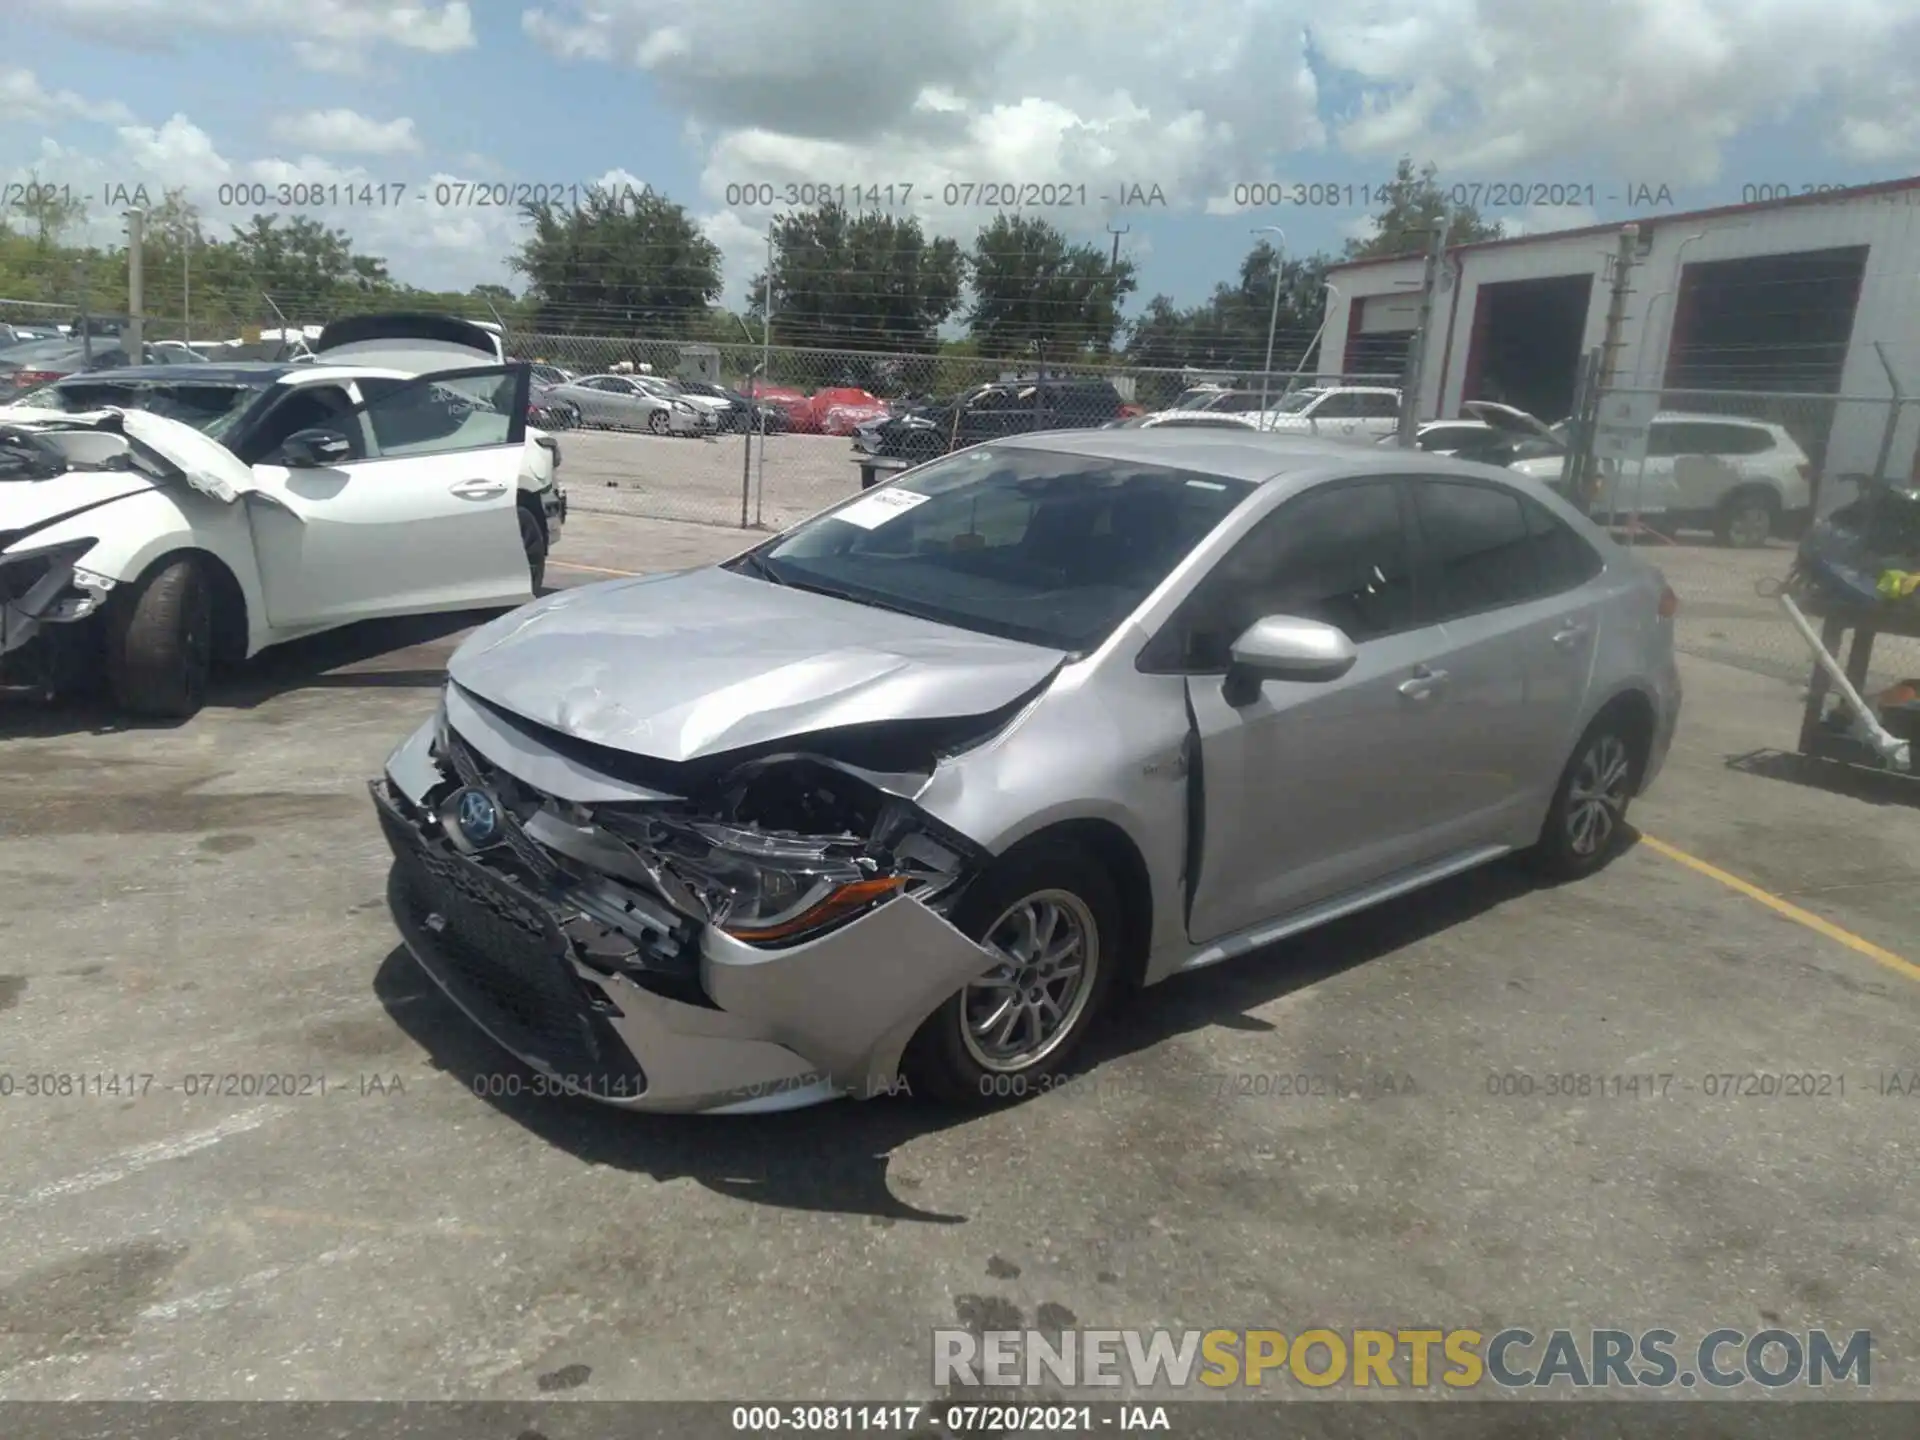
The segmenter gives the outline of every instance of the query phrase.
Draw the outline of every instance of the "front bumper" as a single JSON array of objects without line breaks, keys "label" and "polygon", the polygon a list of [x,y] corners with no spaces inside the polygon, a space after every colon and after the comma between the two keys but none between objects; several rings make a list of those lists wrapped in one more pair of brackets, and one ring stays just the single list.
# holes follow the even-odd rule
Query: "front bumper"
[{"label": "front bumper", "polygon": [[[93,618],[104,608],[115,581],[92,573],[77,565],[92,541],[37,547],[29,543],[16,550],[5,551],[6,537],[0,539],[0,602],[0,656],[17,655],[14,671],[19,671],[30,646],[44,657],[53,654],[43,642],[52,638],[48,627],[64,627]],[[0,683],[21,683],[0,672]]]},{"label": "front bumper", "polygon": [[737,1113],[794,1108],[840,1097],[899,1093],[899,1058],[923,1019],[966,981],[990,968],[996,959],[911,896],[895,898],[819,938],[774,950],[747,945],[709,926],[697,926],[690,947],[698,994],[666,994],[657,978],[607,964],[582,937],[594,921],[571,900],[567,883],[535,884],[506,866],[456,849],[431,815],[449,780],[432,752],[431,723],[400,745],[370,790],[394,859],[388,901],[404,943],[425,972],[481,1030],[535,1071],[591,1099],[643,1111]]}]

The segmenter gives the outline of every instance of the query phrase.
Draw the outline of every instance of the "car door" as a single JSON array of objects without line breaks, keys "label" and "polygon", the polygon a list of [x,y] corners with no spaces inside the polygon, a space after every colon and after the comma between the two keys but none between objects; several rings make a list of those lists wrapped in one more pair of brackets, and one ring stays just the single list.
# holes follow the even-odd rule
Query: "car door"
[{"label": "car door", "polygon": [[[1439,629],[1420,622],[1413,589],[1410,537],[1397,481],[1373,478],[1328,482],[1291,498],[1259,522],[1207,575],[1147,651],[1159,668],[1183,671],[1196,735],[1201,802],[1189,892],[1189,932],[1195,943],[1211,942],[1402,870],[1432,853],[1427,779],[1438,760],[1424,665],[1440,642]],[[1231,703],[1223,683],[1230,645],[1255,619],[1287,614],[1335,624],[1355,642],[1359,659],[1342,678],[1324,683],[1268,681],[1244,707]]]},{"label": "car door", "polygon": [[523,463],[528,376],[524,366],[507,365],[384,382],[377,394],[329,426],[347,435],[351,457],[333,466],[295,467],[269,461],[254,466],[257,491],[249,497],[249,515],[270,625],[279,630],[327,626],[378,615],[464,609],[513,603],[532,597],[516,511],[519,473]]},{"label": "car door", "polygon": [[[1543,506],[1498,482],[1418,475],[1407,478],[1415,523],[1419,589],[1425,618],[1439,622],[1441,634],[1432,663],[1438,684],[1432,715],[1438,760],[1425,789],[1448,848],[1513,842],[1528,823],[1536,824],[1573,741],[1569,731],[1583,709],[1601,618],[1597,600],[1581,595],[1579,585],[1599,572],[1598,556]],[[1564,583],[1583,549],[1595,564],[1580,580]]]},{"label": "car door", "polygon": [[1363,392],[1356,396],[1360,413],[1356,439],[1373,440],[1396,433],[1399,423],[1400,399],[1387,391]]},{"label": "car door", "polygon": [[1355,440],[1361,437],[1361,405],[1359,396],[1349,391],[1334,391],[1314,403],[1305,414],[1312,432],[1324,438],[1339,440]]},{"label": "car door", "polygon": [[1659,514],[1683,509],[1676,473],[1676,461],[1695,445],[1694,427],[1683,422],[1655,421],[1649,428],[1644,462],[1602,462],[1606,468],[1595,513],[1624,516],[1635,514]]}]

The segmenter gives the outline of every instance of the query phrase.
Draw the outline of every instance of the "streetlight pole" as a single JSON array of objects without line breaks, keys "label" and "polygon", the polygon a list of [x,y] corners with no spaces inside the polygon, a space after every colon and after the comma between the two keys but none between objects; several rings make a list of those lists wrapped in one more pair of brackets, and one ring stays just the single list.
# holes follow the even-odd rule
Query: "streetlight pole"
[{"label": "streetlight pole", "polygon": [[[760,369],[760,384],[754,388],[764,391],[770,383],[771,341],[771,320],[773,312],[774,270],[774,231],[770,228],[767,237],[767,263],[763,293],[763,316],[762,359]],[[764,396],[755,395],[756,410],[760,423],[760,430],[755,487],[755,523],[759,522],[764,502],[764,473],[767,439],[765,403]]]},{"label": "streetlight pole", "polygon": [[[1287,393],[1294,393],[1309,356],[1313,354],[1324,333],[1329,316],[1329,309],[1323,305],[1323,318],[1314,335],[1303,352],[1299,363],[1290,380]],[[1322,288],[1336,301],[1342,298],[1337,286],[1330,282],[1323,282]]]},{"label": "streetlight pole", "polygon": [[1273,295],[1262,375],[1261,396],[1262,429],[1270,427],[1268,413],[1268,395],[1281,286],[1284,270],[1284,254],[1288,243],[1283,228],[1276,226],[1264,226],[1253,229],[1252,234],[1277,234],[1281,243],[1274,256]]}]

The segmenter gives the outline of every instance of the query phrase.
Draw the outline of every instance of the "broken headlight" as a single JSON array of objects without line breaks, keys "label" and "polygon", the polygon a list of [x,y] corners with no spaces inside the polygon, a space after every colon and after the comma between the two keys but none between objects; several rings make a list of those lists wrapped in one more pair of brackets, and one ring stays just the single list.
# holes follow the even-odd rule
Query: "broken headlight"
[{"label": "broken headlight", "polygon": [[907,877],[881,872],[874,860],[848,841],[773,834],[718,822],[684,821],[686,835],[702,843],[677,849],[671,860],[674,869],[706,894],[714,925],[736,939],[753,944],[792,940],[860,912],[901,891]]}]

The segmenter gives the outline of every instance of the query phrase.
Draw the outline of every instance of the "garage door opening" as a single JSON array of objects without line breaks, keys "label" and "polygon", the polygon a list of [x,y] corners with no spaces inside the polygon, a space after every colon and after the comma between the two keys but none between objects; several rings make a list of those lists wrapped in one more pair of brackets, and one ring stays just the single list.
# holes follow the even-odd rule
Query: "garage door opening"
[{"label": "garage door opening", "polygon": [[1837,407],[1832,403],[1745,398],[1711,406],[1698,391],[1722,391],[1839,394],[1869,248],[1860,246],[1685,265],[1678,284],[1664,380],[1669,407],[1696,410],[1720,409],[1783,424],[1818,466],[1824,460]]},{"label": "garage door opening", "polygon": [[1462,391],[1463,400],[1483,399],[1512,405],[1552,422],[1568,416],[1573,408],[1580,355],[1592,299],[1594,277],[1589,274],[1482,284],[1478,289]]},{"label": "garage door opening", "polygon": [[1419,317],[1419,300],[1417,294],[1368,296],[1355,299],[1342,373],[1349,378],[1390,379],[1396,384],[1406,370]]}]

